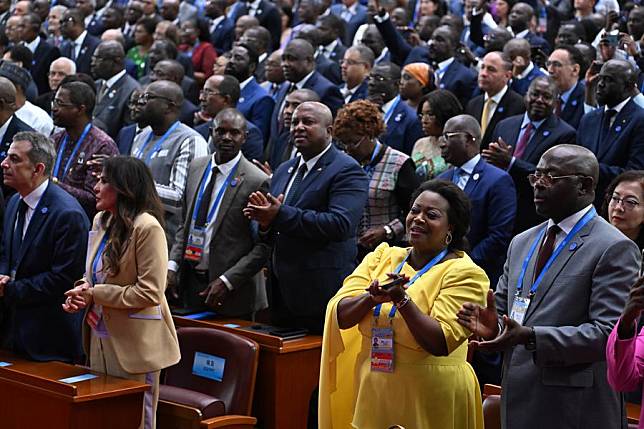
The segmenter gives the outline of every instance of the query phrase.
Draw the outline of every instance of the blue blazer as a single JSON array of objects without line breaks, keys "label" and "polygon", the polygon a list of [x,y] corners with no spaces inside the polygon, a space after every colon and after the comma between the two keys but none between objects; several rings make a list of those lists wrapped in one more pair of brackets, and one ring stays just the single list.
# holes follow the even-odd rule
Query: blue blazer
[{"label": "blue blazer", "polygon": [[547,56],[551,51],[549,43],[545,39],[530,31],[526,35],[524,38],[529,42],[531,47],[538,48],[542,49]]},{"label": "blue blazer", "polygon": [[616,116],[610,129],[606,140],[600,141],[601,126],[604,113],[603,108],[593,110],[582,117],[579,125],[580,133],[578,139],[579,144],[591,150],[596,156],[599,162],[600,170],[599,182],[596,188],[595,204],[598,208],[602,204],[605,190],[609,184],[617,175],[626,170],[644,170],[644,109],[640,108],[631,98]]},{"label": "blue blazer", "polygon": [[574,128],[578,129],[581,118],[584,114],[585,89],[585,85],[583,81],[579,80],[569,97],[565,106],[561,112],[560,117]]},{"label": "blue blazer", "polygon": [[[73,315],[64,312],[61,306],[65,300],[64,292],[72,288],[74,282],[83,276],[90,225],[85,213],[75,198],[56,185],[50,182],[37,207],[30,222],[17,257],[15,269],[15,281],[10,282],[5,288],[4,307],[9,310],[8,335],[5,339],[14,351],[31,359],[41,361],[57,360],[69,362],[76,361],[81,357],[81,328],[82,312]],[[2,247],[0,251],[0,274],[11,275],[11,246],[20,195],[16,194],[9,201],[3,225]]]},{"label": "blue blazer", "polygon": [[[282,205],[271,226],[271,237],[273,244],[272,270],[278,280],[278,287],[284,302],[290,312],[298,316],[322,319],[328,302],[341,286],[344,278],[353,271],[357,252],[356,233],[368,196],[368,178],[357,162],[332,146],[317,162],[313,169],[306,175],[300,185],[301,192],[292,205]],[[284,193],[291,178],[295,174],[300,158],[297,157],[282,164],[274,173],[271,185],[271,195],[279,195]]]},{"label": "blue blazer", "polygon": [[467,67],[455,59],[447,68],[439,85],[441,89],[446,89],[452,92],[460,102],[463,107],[467,106],[468,101],[474,96],[474,92],[478,88],[477,83],[477,73],[473,70]]},{"label": "blue blazer", "polygon": [[[352,46],[355,35],[360,26],[367,23],[367,7],[361,4],[356,4],[356,14],[352,16],[349,22],[345,22],[345,30],[344,45],[348,46]],[[341,17],[344,6],[341,4],[333,4],[330,9],[331,13],[340,17]]]},{"label": "blue blazer", "polygon": [[261,130],[264,141],[267,141],[270,133],[270,124],[271,118],[275,104],[275,102],[265,89],[258,84],[254,77],[240,93],[240,97],[237,104],[237,108],[246,118],[250,122],[251,122]]},{"label": "blue blazer", "polygon": [[199,107],[195,105],[186,98],[183,102],[180,108],[180,114],[179,121],[191,127],[193,126],[194,122],[194,114],[199,111]]},{"label": "blue blazer", "polygon": [[[13,140],[14,135],[23,131],[35,131],[34,129],[14,115],[11,117],[10,122],[0,143],[0,163],[6,158],[8,150]],[[5,199],[5,201],[17,191],[9,186],[4,185],[3,176],[4,169],[0,169],[0,186]]]},{"label": "blue blazer", "polygon": [[[517,199],[515,187],[512,179],[507,172],[489,164],[482,157],[475,167],[464,189],[471,202],[471,213],[470,230],[466,236],[472,249],[469,253],[475,263],[485,270],[490,280],[490,285],[494,288],[501,274],[507,251],[512,235],[517,209]],[[439,178],[451,181],[454,173],[454,167],[439,175]]]},{"label": "blue blazer", "polygon": [[[521,232],[543,221],[543,218],[536,214],[533,199],[533,190],[527,179],[527,175],[533,173],[539,160],[545,151],[559,144],[575,144],[576,132],[570,125],[553,114],[545,120],[537,130],[530,141],[521,159],[516,159],[509,171],[514,181],[517,192],[518,201],[517,218],[515,225],[515,233]],[[500,136],[509,145],[516,147],[524,114],[520,114],[505,119],[499,122],[494,130],[492,141],[497,141]]]},{"label": "blue blazer", "polygon": [[350,103],[354,101],[367,99],[368,95],[368,81],[366,78],[356,89],[349,100],[349,104]]},{"label": "blue blazer", "polygon": [[545,75],[535,63],[534,66],[528,75],[521,79],[512,78],[510,86],[511,89],[523,96],[526,94],[531,83],[536,77],[545,76]]},{"label": "blue blazer", "polygon": [[86,27],[87,32],[92,35],[98,37],[100,37],[105,30],[105,28],[101,18],[100,18],[95,14],[94,14],[92,19],[88,25]]},{"label": "blue blazer", "polygon": [[218,55],[221,55],[227,52],[231,49],[234,37],[234,32],[235,22],[228,17],[226,17],[218,23],[214,30],[211,34],[211,41],[216,50]]},{"label": "blue blazer", "polygon": [[[258,161],[263,162],[264,158],[264,139],[261,130],[251,122],[247,120],[247,129],[248,133],[247,138],[241,149],[242,154],[249,160],[257,159]],[[210,138],[210,128],[212,121],[197,126],[193,129],[197,131],[208,143]]]},{"label": "blue blazer", "polygon": [[137,124],[132,124],[122,128],[119,132],[115,140],[115,144],[117,145],[120,154],[129,156],[131,154],[131,150],[134,138],[136,135],[136,130]]},{"label": "blue blazer", "polygon": [[[276,5],[271,0],[261,0],[257,12],[255,16],[258,20],[260,25],[268,29],[272,36],[272,51],[279,49],[280,43],[281,25],[281,17]],[[245,1],[237,1],[235,6],[232,7],[228,17],[233,21],[236,22],[239,17],[243,15],[248,15],[248,9]]]},{"label": "blue blazer", "polygon": [[62,56],[72,59],[76,63],[77,69],[77,73],[84,73],[91,76],[91,58],[95,49],[100,43],[100,39],[88,33],[85,38],[81,46],[81,49],[78,58],[73,57],[74,50],[73,49],[73,43],[68,40],[64,41],[60,49]]},{"label": "blue blazer", "polygon": [[381,139],[383,143],[410,156],[414,145],[418,139],[422,138],[424,134],[416,112],[401,99],[391,115],[387,123],[387,131]]},{"label": "blue blazer", "polygon": [[316,70],[322,75],[334,84],[339,85],[343,82],[339,63],[336,62],[327,58],[323,54],[319,53],[315,58],[316,66]]}]

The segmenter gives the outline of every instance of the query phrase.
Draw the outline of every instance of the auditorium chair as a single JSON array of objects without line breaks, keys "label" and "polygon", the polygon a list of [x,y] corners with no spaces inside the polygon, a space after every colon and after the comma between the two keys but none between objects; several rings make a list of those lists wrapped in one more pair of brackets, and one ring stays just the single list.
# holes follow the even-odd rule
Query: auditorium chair
[{"label": "auditorium chair", "polygon": [[[242,429],[253,428],[258,420],[250,416],[258,362],[259,347],[256,342],[232,333],[215,329],[201,328],[181,328],[177,330],[181,354],[180,362],[166,370],[159,391],[159,400],[157,414],[157,428],[162,429],[209,429],[213,428]],[[193,366],[197,352],[225,359],[223,377],[220,381],[193,374]]]}]

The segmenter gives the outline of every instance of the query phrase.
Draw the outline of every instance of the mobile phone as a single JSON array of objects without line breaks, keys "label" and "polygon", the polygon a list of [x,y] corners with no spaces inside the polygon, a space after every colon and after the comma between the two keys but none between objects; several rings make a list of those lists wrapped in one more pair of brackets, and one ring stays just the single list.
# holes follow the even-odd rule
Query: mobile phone
[{"label": "mobile phone", "polygon": [[615,30],[615,31],[608,32],[605,38],[610,46],[617,46],[619,41],[619,31]]},{"label": "mobile phone", "polygon": [[603,65],[603,63],[598,61],[593,61],[593,62],[590,67],[591,73],[595,74],[599,74]]},{"label": "mobile phone", "polygon": [[386,283],[379,285],[383,290],[388,290],[395,286],[404,284],[407,280],[403,277],[399,277],[397,278],[392,280]]}]

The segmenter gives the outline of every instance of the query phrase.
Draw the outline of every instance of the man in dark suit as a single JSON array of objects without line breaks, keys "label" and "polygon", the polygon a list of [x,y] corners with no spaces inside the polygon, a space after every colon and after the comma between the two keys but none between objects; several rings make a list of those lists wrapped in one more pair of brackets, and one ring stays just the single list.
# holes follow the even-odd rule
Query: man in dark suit
[{"label": "man in dark suit", "polygon": [[102,34],[105,29],[103,22],[100,18],[96,13],[96,0],[76,0],[76,7],[82,12],[84,16],[84,20],[86,28],[89,34],[98,37]]},{"label": "man in dark suit", "polygon": [[[184,76],[184,69],[178,61],[174,60],[163,60],[158,62],[157,62],[150,74],[150,82],[155,82],[161,80],[167,80],[175,83],[180,86]],[[183,123],[189,126],[193,126],[195,115],[199,109],[198,107],[186,98],[185,97],[180,107],[180,113],[179,120]]]},{"label": "man in dark suit", "polygon": [[262,83],[267,79],[266,74],[266,67],[269,54],[273,55],[275,51],[271,54],[272,39],[271,35],[266,28],[260,26],[257,26],[246,29],[238,42],[250,46],[254,48],[258,56],[258,62],[254,74],[258,83]]},{"label": "man in dark suit", "polygon": [[[182,206],[184,224],[179,226],[170,254],[168,281],[170,289],[177,283],[175,272],[179,274],[179,288],[184,306],[192,308],[214,308],[217,313],[225,316],[251,319],[253,313],[267,307],[266,289],[262,269],[270,253],[269,245],[259,240],[252,222],[240,210],[248,201],[249,196],[255,191],[268,192],[270,178],[243,156],[240,150],[246,139],[246,119],[238,110],[227,108],[214,117],[211,149],[213,155],[197,158],[190,164]],[[196,243],[196,238],[203,238],[202,244]]]},{"label": "man in dark suit", "polygon": [[368,95],[368,77],[372,69],[374,61],[374,55],[372,50],[362,45],[358,45],[347,49],[341,64],[341,71],[344,84],[340,86],[340,90],[344,98],[345,104],[358,100],[366,99]]},{"label": "man in dark suit", "polygon": [[93,36],[86,31],[82,12],[77,9],[69,9],[63,15],[61,23],[61,32],[66,39],[61,46],[61,55],[74,60],[77,66],[77,73],[91,74],[91,60],[94,52],[100,43],[100,39]]},{"label": "man in dark suit", "polygon": [[506,43],[503,49],[503,53],[511,59],[513,66],[513,77],[510,88],[522,96],[526,94],[531,83],[534,79],[540,76],[545,76],[545,74],[532,60],[531,49],[528,41],[520,38],[515,38]]},{"label": "man in dark suit", "polygon": [[492,142],[487,149],[482,150],[482,156],[490,163],[509,172],[514,181],[517,192],[518,201],[517,218],[514,229],[516,233],[521,232],[537,224],[543,220],[535,211],[533,199],[532,187],[528,181],[527,175],[534,172],[536,164],[545,151],[558,144],[575,144],[575,130],[554,114],[559,93],[553,81],[545,77],[538,77],[532,83],[526,97],[526,113],[510,117],[498,123],[492,135]]},{"label": "man in dark suit", "polygon": [[150,73],[159,61],[166,60],[176,60],[182,64],[183,72],[184,76],[180,84],[184,93],[184,97],[194,104],[198,103],[199,94],[199,90],[195,80],[188,75],[188,71],[183,63],[178,59],[182,57],[178,53],[176,46],[173,42],[167,39],[161,39],[154,41],[148,53],[148,57],[146,65],[146,75],[139,79],[140,86],[145,86],[150,83]]},{"label": "man in dark suit", "polygon": [[121,128],[126,124],[130,123],[128,104],[132,92],[140,87],[137,81],[126,73],[124,63],[125,56],[122,45],[115,41],[106,41],[99,45],[92,59],[92,76],[97,79],[96,84],[98,89],[96,105],[93,114],[95,120],[105,125],[104,131],[108,133],[114,139]]},{"label": "man in dark suit", "polygon": [[368,78],[368,99],[379,105],[384,113],[384,119],[386,126],[386,133],[381,137],[381,141],[387,145],[404,153],[410,155],[414,145],[423,135],[422,127],[416,112],[398,96],[398,83],[400,79],[400,69],[395,63],[385,63],[374,66]]},{"label": "man in dark suit", "polygon": [[142,92],[139,88],[132,92],[128,104],[128,108],[132,124],[122,128],[114,141],[118,148],[121,155],[131,155],[132,145],[135,137],[141,130],[137,123],[139,119],[141,110],[139,105],[138,100]]},{"label": "man in dark suit", "polygon": [[317,24],[317,32],[320,45],[320,49],[323,55],[328,59],[340,65],[348,46],[343,45],[342,36],[344,35],[345,23],[341,18],[333,14],[329,14],[319,18]]},{"label": "man in dark suit", "polygon": [[254,0],[248,2],[238,1],[239,5],[231,14],[231,19],[236,22],[238,18],[244,15],[248,15],[257,19],[260,25],[264,27],[274,36],[272,42],[272,50],[278,50],[280,45],[280,39],[276,36],[281,34],[281,19],[280,14],[276,6],[271,1],[265,0]]},{"label": "man in dark suit", "polygon": [[0,31],[4,33],[5,32],[5,28],[7,21],[11,15],[11,10],[12,0],[0,0]]},{"label": "man in dark suit", "polygon": [[33,54],[33,59],[29,70],[38,89],[38,94],[43,94],[50,90],[47,77],[52,62],[60,56],[60,50],[44,40],[45,39],[39,35],[41,23],[40,18],[35,13],[30,13],[22,17],[23,32],[22,30],[22,39]]},{"label": "man in dark suit", "polygon": [[226,66],[225,73],[234,76],[240,83],[241,92],[237,108],[248,120],[258,127],[262,132],[265,142],[268,141],[270,130],[270,123],[275,103],[272,97],[257,82],[254,75],[257,65],[258,57],[256,52],[251,45],[237,44],[230,52],[231,57]]},{"label": "man in dark suit", "polygon": [[584,113],[585,84],[580,78],[580,73],[581,67],[584,62],[583,56],[579,50],[573,46],[567,45],[559,45],[552,53],[548,59],[547,64],[549,75],[556,83],[561,95],[559,105],[557,109],[559,117],[575,128],[578,128],[580,120]]},{"label": "man in dark suit", "polygon": [[324,56],[320,49],[319,34],[317,29],[314,25],[308,24],[302,24],[302,27],[295,37],[296,38],[308,41],[314,47],[314,52],[315,70],[335,85],[342,83],[340,65]]},{"label": "man in dark suit", "polygon": [[204,12],[205,16],[210,19],[210,27],[211,41],[219,56],[223,54],[231,49],[234,36],[234,28],[235,24],[233,20],[226,16],[225,11],[227,7],[227,3],[226,0],[207,0],[205,5]]},{"label": "man in dark suit", "polygon": [[0,165],[4,171],[4,183],[18,191],[8,202],[4,223],[2,248],[0,255],[0,293],[5,321],[2,337],[3,347],[31,359],[41,361],[57,360],[69,362],[78,361],[81,355],[80,323],[82,319],[80,314],[73,315],[63,312],[64,292],[72,288],[74,281],[80,278],[84,272],[88,233],[90,224],[83,210],[75,199],[49,180],[55,157],[55,152],[52,142],[46,137],[36,132],[22,132],[15,135],[7,156]]},{"label": "man in dark suit", "polygon": [[629,62],[622,60],[609,60],[602,67],[597,79],[597,87],[596,92],[597,102],[604,107],[592,111],[584,115],[580,121],[578,143],[592,151],[596,156],[599,162],[599,177],[595,205],[599,208],[604,200],[604,194],[608,185],[617,175],[626,170],[644,170],[644,111],[641,107],[637,106],[631,97],[631,92],[637,81],[637,73],[634,68]]},{"label": "man in dark suit", "polygon": [[525,110],[524,98],[510,89],[508,83],[512,76],[512,62],[500,52],[490,52],[483,58],[478,76],[478,87],[484,93],[468,101],[466,113],[476,118],[481,126],[482,138],[481,147],[485,149],[491,141],[492,132],[500,121],[511,116],[522,114]]},{"label": "man in dark suit", "polygon": [[346,29],[344,37],[344,44],[347,46],[352,46],[354,37],[357,31],[360,26],[367,23],[367,7],[359,2],[358,0],[342,0],[342,4],[333,4],[330,9],[331,13],[338,16],[346,22]]},{"label": "man in dark suit", "polygon": [[512,31],[516,38],[522,38],[529,42],[530,47],[542,50],[546,55],[550,53],[550,46],[546,40],[532,32],[530,29],[531,21],[534,19],[535,9],[526,3],[520,2],[513,6],[508,17],[508,22]]},{"label": "man in dark suit", "polygon": [[277,325],[308,328],[310,332],[320,334],[323,328],[326,304],[339,288],[344,278],[353,270],[357,249],[355,236],[367,199],[368,179],[361,167],[349,156],[335,149],[331,141],[332,115],[328,107],[316,102],[306,102],[297,107],[293,115],[292,124],[294,143],[302,156],[282,164],[273,175],[270,194],[266,195],[258,192],[252,194],[244,214],[259,223],[261,236],[273,243],[273,257],[270,265],[271,279],[269,299],[273,322]]},{"label": "man in dark suit", "polygon": [[515,187],[511,177],[507,172],[488,163],[480,155],[481,131],[476,119],[469,115],[459,115],[448,120],[444,127],[444,138],[439,141],[443,159],[453,166],[438,177],[453,182],[467,194],[471,203],[471,217],[470,228],[467,237],[471,249],[469,254],[475,263],[484,269],[490,280],[490,284],[493,289],[501,273],[515,220],[517,205]]}]

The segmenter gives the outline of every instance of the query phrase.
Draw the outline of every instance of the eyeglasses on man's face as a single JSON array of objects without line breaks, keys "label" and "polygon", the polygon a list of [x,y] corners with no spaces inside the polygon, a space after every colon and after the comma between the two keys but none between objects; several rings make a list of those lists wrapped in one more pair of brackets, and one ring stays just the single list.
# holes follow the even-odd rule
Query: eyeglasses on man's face
[{"label": "eyeglasses on man's face", "polygon": [[168,97],[167,97],[160,95],[149,93],[144,93],[139,97],[138,102],[139,105],[143,105],[147,104],[150,100],[157,99],[161,99],[171,104],[176,104],[173,100]]},{"label": "eyeglasses on man's face", "polygon": [[535,186],[537,182],[541,182],[543,186],[547,187],[551,186],[556,182],[567,178],[578,177],[589,177],[584,175],[579,174],[575,174],[558,176],[553,176],[549,173],[543,173],[538,171],[528,175],[528,180],[531,186]]}]

